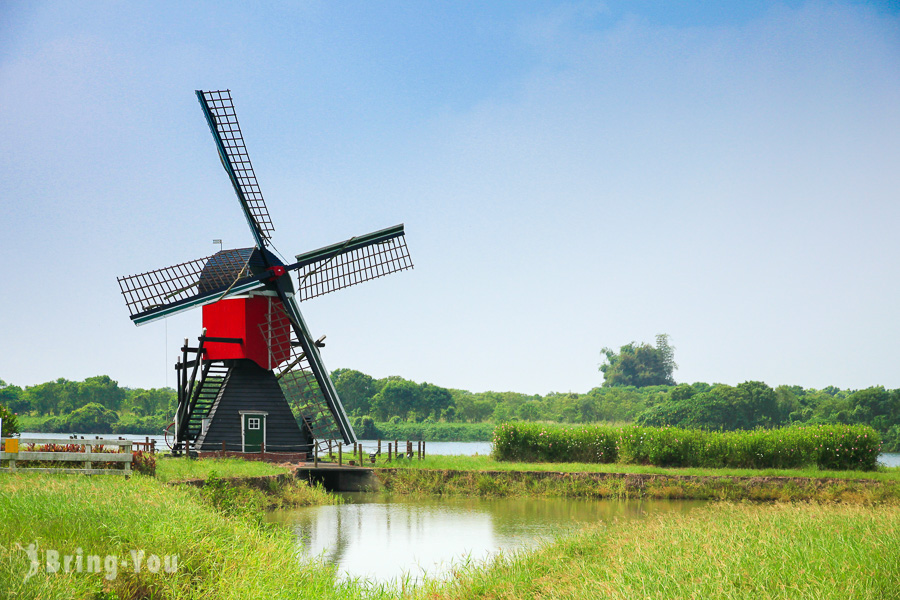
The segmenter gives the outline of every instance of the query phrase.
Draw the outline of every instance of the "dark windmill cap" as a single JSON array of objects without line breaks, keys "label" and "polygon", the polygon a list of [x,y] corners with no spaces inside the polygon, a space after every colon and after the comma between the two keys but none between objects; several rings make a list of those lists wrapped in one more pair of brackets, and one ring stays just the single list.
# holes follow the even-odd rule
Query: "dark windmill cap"
[{"label": "dark windmill cap", "polygon": [[[215,291],[220,289],[225,290],[237,280],[252,277],[263,275],[273,266],[283,266],[283,262],[267,249],[260,250],[258,247],[226,250],[219,252],[210,257],[201,272],[198,284],[198,293],[202,294]],[[294,293],[289,277],[282,277],[278,280],[284,280],[289,292]]]}]

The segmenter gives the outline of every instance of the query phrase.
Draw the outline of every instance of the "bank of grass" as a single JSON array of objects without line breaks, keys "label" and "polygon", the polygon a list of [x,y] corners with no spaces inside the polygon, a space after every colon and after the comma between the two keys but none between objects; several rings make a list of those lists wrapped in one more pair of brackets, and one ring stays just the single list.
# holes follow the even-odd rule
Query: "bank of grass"
[{"label": "bank of grass", "polygon": [[[460,568],[449,581],[432,581],[407,590],[337,580],[334,568],[297,556],[295,536],[288,529],[261,524],[208,501],[199,488],[166,484],[150,477],[121,478],[9,473],[0,475],[0,588],[11,598],[89,598],[94,600],[274,598],[334,599],[381,598],[654,598],[891,598],[900,587],[900,508],[893,506],[790,504],[716,504],[681,515],[666,514],[592,529],[551,543],[536,552],[515,554],[486,565]],[[30,562],[24,549],[33,542],[39,551],[54,550],[62,555],[112,556],[131,561],[131,550],[161,557],[179,556],[176,573],[133,572],[132,564],[117,567],[116,577],[107,580],[106,573],[47,573],[43,563],[38,573],[26,580]],[[407,473],[428,474],[428,470],[404,469]]]},{"label": "bank of grass", "polygon": [[[296,540],[290,530],[264,525],[217,509],[200,498],[200,491],[182,486],[170,486],[149,477],[135,476],[130,478],[29,474],[0,474],[0,587],[10,598],[111,599],[165,598],[171,600],[194,598],[224,599],[251,598],[329,598],[342,599],[390,597],[384,590],[370,589],[337,581],[334,569],[318,561],[297,558]],[[53,550],[62,556],[101,556],[101,573],[88,573],[85,561],[81,572],[66,572],[47,573],[44,551]],[[178,556],[176,573],[152,572],[145,566],[135,574],[130,551],[143,551],[146,556]],[[41,561],[38,573],[26,579],[30,564],[25,548],[35,543]],[[115,556],[130,563],[115,567],[114,577],[107,578],[105,556]]]},{"label": "bank of grass", "polygon": [[205,479],[212,473],[221,478],[242,477],[255,477],[273,475],[290,474],[290,468],[259,461],[250,461],[237,458],[215,458],[191,459],[184,457],[167,457],[157,460],[157,466],[156,477],[163,482],[197,479]]},{"label": "bank of grass", "polygon": [[862,473],[857,471],[785,470],[681,469],[612,464],[548,463],[511,463],[497,461],[489,457],[452,457],[432,456],[420,461],[396,461],[378,471],[377,475],[385,491],[392,494],[411,496],[474,496],[490,498],[523,496],[604,499],[681,499],[727,501],[747,500],[769,502],[837,502],[866,505],[900,504],[900,468]]},{"label": "bank of grass", "polygon": [[685,468],[613,463],[551,462],[530,462],[500,461],[490,456],[461,456],[427,455],[421,460],[395,460],[388,463],[383,455],[376,466],[400,469],[423,470],[483,471],[589,473],[634,474],[653,474],[675,476],[734,477],[758,478],[765,477],[813,478],[822,479],[858,479],[900,483],[900,467],[879,467],[874,471],[838,470],[825,470],[814,467],[798,469],[751,469],[729,468]]},{"label": "bank of grass", "polygon": [[535,599],[654,598],[663,599],[718,598],[724,599],[813,598],[828,600],[897,598],[900,593],[900,510],[897,506],[867,507],[849,505],[771,504],[742,504],[718,503],[680,515],[664,514],[607,526],[594,526],[579,534],[556,541],[536,551],[498,559],[486,566],[460,567],[447,583],[427,583],[420,596],[432,599]]}]

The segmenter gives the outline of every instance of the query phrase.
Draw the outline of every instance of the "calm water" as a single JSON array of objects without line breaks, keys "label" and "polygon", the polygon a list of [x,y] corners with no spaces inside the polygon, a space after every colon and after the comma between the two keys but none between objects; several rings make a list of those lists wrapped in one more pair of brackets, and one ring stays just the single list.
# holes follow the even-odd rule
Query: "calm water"
[{"label": "calm water", "polygon": [[651,513],[682,513],[704,502],[664,501],[596,501],[556,499],[391,499],[382,494],[345,494],[348,503],[337,506],[311,507],[270,513],[268,520],[288,526],[294,531],[303,555],[319,556],[336,565],[343,577],[388,582],[407,575],[414,579],[426,574],[430,577],[446,577],[453,565],[470,561],[482,561],[501,551],[506,552],[533,547],[543,541],[590,523],[602,522],[610,525],[620,519],[640,519]]},{"label": "calm water", "polygon": [[890,467],[896,467],[900,466],[900,453],[882,453],[879,457],[879,462],[884,465]]}]

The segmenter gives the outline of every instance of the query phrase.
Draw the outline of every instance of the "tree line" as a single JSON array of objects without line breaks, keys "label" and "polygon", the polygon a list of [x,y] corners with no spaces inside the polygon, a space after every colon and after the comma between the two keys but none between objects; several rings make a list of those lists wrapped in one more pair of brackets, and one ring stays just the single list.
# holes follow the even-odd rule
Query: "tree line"
[{"label": "tree line", "polygon": [[[831,388],[811,389],[783,384],[774,388],[763,382],[748,381],[735,386],[700,382],[675,384],[674,350],[665,334],[656,337],[656,345],[632,343],[621,346],[618,352],[608,348],[602,349],[604,384],[585,393],[550,393],[542,395],[513,392],[473,392],[392,376],[378,379],[355,369],[336,369],[331,377],[355,428],[364,436],[381,430],[375,424],[421,424],[415,430],[434,431],[444,424],[484,424],[517,421],[535,422],[540,421],[579,424],[606,422],[730,431],[798,425],[862,424],[871,426],[882,435],[886,450],[900,450],[900,389],[890,390],[880,386],[857,390]],[[126,433],[159,433],[169,422],[175,408],[175,391],[170,388],[156,389],[124,388],[103,374],[77,382],[63,379],[23,388],[0,381],[0,407],[7,406],[9,418],[13,413],[43,418],[41,431],[108,431]]]},{"label": "tree line", "polygon": [[149,389],[121,387],[107,375],[100,375],[80,381],[72,381],[63,378],[23,388],[0,380],[0,418],[4,418],[3,434],[31,426],[42,432],[116,433],[159,434],[168,423],[176,405],[176,392],[170,388],[155,388]]}]

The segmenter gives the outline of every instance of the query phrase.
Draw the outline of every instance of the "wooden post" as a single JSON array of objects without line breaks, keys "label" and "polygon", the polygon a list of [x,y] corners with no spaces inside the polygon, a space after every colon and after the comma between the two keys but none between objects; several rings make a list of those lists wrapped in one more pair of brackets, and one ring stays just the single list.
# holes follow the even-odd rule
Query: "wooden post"
[{"label": "wooden post", "polygon": [[156,440],[154,439],[152,440],[151,441],[151,454],[155,454],[156,452]]},{"label": "wooden post", "polygon": [[332,444],[332,440],[330,438],[328,441],[327,439],[328,449],[328,455],[330,460],[333,460]]},{"label": "wooden post", "polygon": [[417,451],[418,459],[422,461],[423,456],[422,447],[422,441],[420,440],[419,439],[417,447]]},{"label": "wooden post", "polygon": [[[132,444],[127,442],[124,446],[119,448],[124,450],[129,456],[132,456]],[[124,464],[125,468],[126,474],[130,474],[132,461],[130,460]]]},{"label": "wooden post", "polygon": [[422,442],[422,456],[424,459],[425,455],[425,445],[426,443],[424,439]]},{"label": "wooden post", "polygon": [[379,456],[381,455],[381,442],[380,437],[377,441],[377,448],[376,455]]},{"label": "wooden post", "polygon": [[342,466],[342,446],[340,443],[338,446],[338,466]]},{"label": "wooden post", "polygon": [[314,460],[314,467],[318,469],[318,442],[316,441],[315,440],[312,448]]},{"label": "wooden post", "polygon": [[[89,471],[92,467],[92,463],[89,459],[84,462],[83,468]],[[87,453],[91,453],[93,448],[92,444],[88,443],[85,446],[85,450]]]},{"label": "wooden post", "polygon": [[400,450],[399,441],[395,439],[394,442],[394,447],[395,455],[399,458],[400,453],[401,451]]},{"label": "wooden post", "polygon": [[261,454],[264,461],[265,458],[265,444],[263,441],[261,444]]},{"label": "wooden post", "polygon": [[392,445],[389,441],[388,444],[387,459],[388,463],[392,461]]}]

